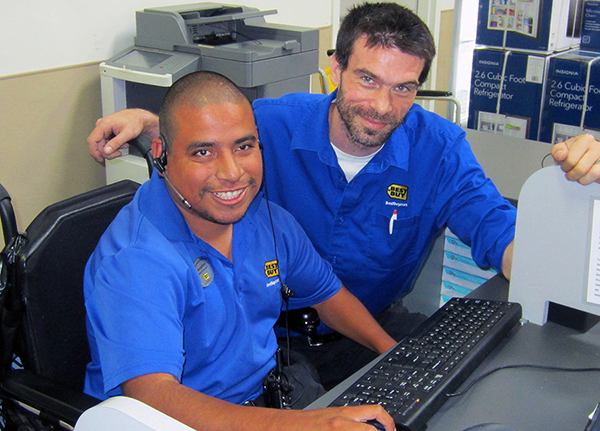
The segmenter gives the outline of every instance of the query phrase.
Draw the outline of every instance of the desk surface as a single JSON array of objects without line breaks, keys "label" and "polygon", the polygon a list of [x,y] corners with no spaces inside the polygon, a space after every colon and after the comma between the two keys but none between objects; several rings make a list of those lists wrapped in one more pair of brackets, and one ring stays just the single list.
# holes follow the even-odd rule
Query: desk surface
[{"label": "desk surface", "polygon": [[[600,400],[600,372],[579,373],[559,371],[546,371],[535,369],[508,369],[499,371],[480,381],[464,395],[448,400],[427,424],[427,431],[460,431],[476,424],[494,422],[510,425],[516,431],[583,431],[589,414]],[[517,364],[530,364],[574,368],[600,367],[600,324],[583,333],[551,323],[542,326],[526,323],[511,332],[485,360],[463,385],[461,389],[478,376],[490,370],[503,366]],[[503,299],[507,297],[508,283],[500,277],[496,277],[469,296],[490,299]],[[352,377],[315,402],[309,408],[323,407],[333,400],[352,381]]]}]

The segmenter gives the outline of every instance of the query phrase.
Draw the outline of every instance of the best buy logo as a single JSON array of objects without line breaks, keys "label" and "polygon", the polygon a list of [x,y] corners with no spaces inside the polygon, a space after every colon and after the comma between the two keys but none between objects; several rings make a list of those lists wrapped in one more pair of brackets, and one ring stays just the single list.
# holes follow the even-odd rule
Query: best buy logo
[{"label": "best buy logo", "polygon": [[407,200],[408,188],[407,186],[398,185],[396,184],[391,184],[387,189],[387,193],[390,198],[395,199],[406,201]]},{"label": "best buy logo", "polygon": [[277,260],[272,260],[274,261],[266,262],[264,267],[265,275],[270,278],[270,277],[274,277],[279,275],[278,262]]}]

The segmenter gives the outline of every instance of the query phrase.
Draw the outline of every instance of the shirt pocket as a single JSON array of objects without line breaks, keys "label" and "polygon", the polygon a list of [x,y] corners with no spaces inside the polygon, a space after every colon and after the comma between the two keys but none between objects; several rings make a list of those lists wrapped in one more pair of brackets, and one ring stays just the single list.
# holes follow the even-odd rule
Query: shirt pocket
[{"label": "shirt pocket", "polygon": [[368,265],[374,268],[387,269],[392,269],[400,267],[414,261],[419,256],[418,231],[421,217],[419,215],[406,218],[402,218],[398,217],[391,225],[391,234],[390,231],[390,220],[393,213],[393,209],[385,214],[375,212],[372,217],[372,221],[369,234],[368,257]]}]

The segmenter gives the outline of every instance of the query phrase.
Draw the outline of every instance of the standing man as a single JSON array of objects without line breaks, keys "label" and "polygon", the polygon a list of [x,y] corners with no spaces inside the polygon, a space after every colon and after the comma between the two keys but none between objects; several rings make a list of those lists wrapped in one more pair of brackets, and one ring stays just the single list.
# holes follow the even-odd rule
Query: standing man
[{"label": "standing man", "polygon": [[260,403],[267,375],[276,365],[275,354],[278,347],[273,327],[285,302],[281,292],[284,283],[296,294],[290,301],[290,307],[314,306],[327,324],[380,354],[395,344],[359,301],[344,288],[327,263],[316,252],[295,219],[274,203],[269,206],[260,193],[263,174],[260,144],[250,104],[238,88],[226,78],[211,72],[198,72],[182,78],[169,89],[160,112],[161,135],[151,143],[157,170],[116,218],[101,239],[86,268],[84,286],[92,360],[86,374],[85,391],[99,398],[122,394],[133,397],[198,430],[330,429],[334,424],[348,430],[370,430],[367,420],[378,420],[389,431],[394,429],[393,421],[380,406],[304,411],[277,410],[242,406],[245,402]]},{"label": "standing man", "polygon": [[[270,199],[290,211],[303,227],[317,250],[333,267],[334,271],[395,339],[400,339],[422,319],[407,312],[398,300],[410,291],[437,233],[446,224],[465,242],[471,245],[475,261],[483,267],[491,266],[510,278],[516,209],[502,198],[473,155],[462,128],[414,104],[417,89],[426,81],[435,52],[433,39],[426,25],[411,11],[395,3],[365,3],[353,8],[342,21],[331,66],[331,78],[338,88],[332,95],[290,94],[277,99],[256,100],[253,105],[259,131],[265,146],[265,177]],[[119,147],[141,133],[155,136],[158,125],[157,118],[147,111],[126,110],[100,120],[88,139],[90,153],[99,160],[116,156]],[[300,337],[296,337],[294,348],[310,356],[320,369],[324,386],[329,387],[348,375],[368,359],[370,353],[345,338],[331,336],[322,346],[310,346]],[[588,135],[554,146],[552,152],[571,180],[589,183],[600,179],[600,144]],[[323,334],[332,331],[321,327]]]}]

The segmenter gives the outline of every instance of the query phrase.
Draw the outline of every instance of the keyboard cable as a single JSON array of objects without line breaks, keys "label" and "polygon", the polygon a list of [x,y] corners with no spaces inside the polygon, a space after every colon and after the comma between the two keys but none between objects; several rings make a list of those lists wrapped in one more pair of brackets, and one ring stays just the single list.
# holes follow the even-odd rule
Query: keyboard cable
[{"label": "keyboard cable", "polygon": [[501,370],[527,368],[548,371],[573,372],[600,372],[600,368],[596,367],[584,368],[576,368],[558,367],[541,365],[531,364],[515,364],[499,367],[491,370],[474,379],[461,391],[445,394],[449,398],[457,397],[463,395],[479,382],[485,378]]}]

